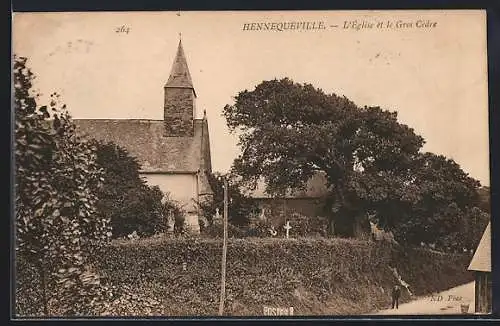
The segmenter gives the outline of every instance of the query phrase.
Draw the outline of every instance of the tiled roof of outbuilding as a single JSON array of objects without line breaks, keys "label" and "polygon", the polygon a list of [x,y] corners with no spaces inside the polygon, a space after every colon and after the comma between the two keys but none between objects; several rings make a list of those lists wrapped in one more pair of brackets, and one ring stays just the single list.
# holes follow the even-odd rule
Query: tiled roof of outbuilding
[{"label": "tiled roof of outbuilding", "polygon": [[487,226],[485,230],[478,246],[469,266],[468,270],[487,272],[491,272],[491,221]]},{"label": "tiled roof of outbuilding", "polygon": [[[310,178],[307,183],[305,190],[300,190],[290,191],[290,190],[286,193],[285,198],[317,198],[325,196],[328,192],[328,189],[324,173],[317,173]],[[244,193],[253,198],[274,198],[265,192],[266,188],[266,183],[262,180],[258,180],[255,190],[247,189],[243,189]]]}]

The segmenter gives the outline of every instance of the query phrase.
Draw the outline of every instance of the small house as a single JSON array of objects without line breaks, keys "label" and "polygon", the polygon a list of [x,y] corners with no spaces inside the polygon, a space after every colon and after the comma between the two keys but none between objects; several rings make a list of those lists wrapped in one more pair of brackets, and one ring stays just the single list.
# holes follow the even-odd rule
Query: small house
[{"label": "small house", "polygon": [[259,180],[256,185],[255,189],[242,189],[244,193],[252,199],[266,218],[275,226],[282,225],[286,222],[287,216],[294,213],[312,217],[324,215],[324,198],[328,191],[325,174],[318,173],[311,178],[307,182],[304,190],[288,190],[284,195],[278,196],[269,195],[266,191],[266,185],[263,180]]},{"label": "small house", "polygon": [[469,266],[468,270],[474,271],[475,275],[475,313],[491,313],[492,309],[492,286],[491,263],[491,223],[489,223],[486,228]]},{"label": "small house", "polygon": [[[261,178],[257,183],[255,189],[243,188],[242,192],[253,200],[259,208],[262,213],[262,219],[266,219],[276,227],[285,224],[288,217],[292,214],[297,214],[309,217],[326,217],[331,213],[327,211],[326,199],[331,194],[327,181],[327,175],[323,172],[317,172],[306,182],[303,189],[289,189],[282,195],[272,195],[266,192],[266,182]],[[344,230],[343,234],[351,234],[351,236],[360,239],[370,239],[370,226],[365,216],[361,216],[356,217],[356,222],[349,225],[347,230]],[[333,228],[339,230],[342,223],[332,225]]]}]

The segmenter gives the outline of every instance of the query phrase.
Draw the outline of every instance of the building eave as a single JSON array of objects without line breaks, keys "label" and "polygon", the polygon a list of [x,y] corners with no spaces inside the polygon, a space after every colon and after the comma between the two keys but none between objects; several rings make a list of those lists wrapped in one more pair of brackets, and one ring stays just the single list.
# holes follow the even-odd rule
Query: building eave
[{"label": "building eave", "polygon": [[195,98],[197,98],[197,95],[195,90],[194,87],[186,86],[171,86],[167,84],[164,87],[164,89],[170,88],[175,89],[191,89],[193,92]]},{"label": "building eave", "polygon": [[146,170],[139,170],[139,173],[142,174],[186,174],[195,175],[199,172],[197,171],[166,171],[160,170],[156,171]]},{"label": "building eave", "polygon": [[491,221],[487,226],[484,232],[477,248],[471,261],[469,265],[468,270],[472,271],[485,272],[491,272]]}]

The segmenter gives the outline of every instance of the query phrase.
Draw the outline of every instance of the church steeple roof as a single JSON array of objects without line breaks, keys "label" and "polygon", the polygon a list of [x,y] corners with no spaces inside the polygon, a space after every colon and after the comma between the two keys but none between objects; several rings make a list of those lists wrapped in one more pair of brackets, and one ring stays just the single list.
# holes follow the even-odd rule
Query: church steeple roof
[{"label": "church steeple roof", "polygon": [[196,96],[190,73],[188,67],[181,40],[179,42],[176,56],[174,60],[169,78],[166,84],[165,83],[165,88],[188,88],[192,89]]}]

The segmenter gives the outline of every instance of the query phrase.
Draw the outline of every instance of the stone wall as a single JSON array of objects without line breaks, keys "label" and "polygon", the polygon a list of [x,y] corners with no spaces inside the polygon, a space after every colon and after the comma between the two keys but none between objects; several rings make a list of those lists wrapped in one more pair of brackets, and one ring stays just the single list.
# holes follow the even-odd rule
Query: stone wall
[{"label": "stone wall", "polygon": [[194,110],[195,98],[193,90],[189,88],[165,88],[164,116],[166,136],[171,137],[180,137],[193,136],[193,128]]}]

